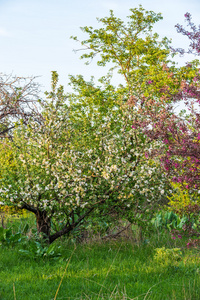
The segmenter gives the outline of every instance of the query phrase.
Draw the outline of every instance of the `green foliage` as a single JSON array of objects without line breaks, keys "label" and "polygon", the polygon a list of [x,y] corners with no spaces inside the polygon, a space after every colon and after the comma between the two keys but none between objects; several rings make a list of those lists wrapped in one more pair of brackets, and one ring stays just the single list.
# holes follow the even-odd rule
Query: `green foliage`
[{"label": "green foliage", "polygon": [[[110,11],[110,16],[96,20],[103,24],[103,27],[99,29],[94,29],[91,27],[82,27],[81,30],[89,35],[89,39],[81,42],[86,47],[92,51],[88,54],[83,54],[80,58],[94,58],[96,54],[100,54],[101,58],[98,62],[99,65],[105,66],[108,62],[112,62],[116,67],[123,66],[126,73],[127,68],[130,72],[134,67],[138,65],[138,60],[137,56],[142,57],[144,63],[148,60],[146,59],[153,60],[154,64],[158,59],[161,53],[159,48],[152,48],[153,41],[159,36],[155,35],[151,36],[152,28],[155,23],[162,19],[161,14],[157,14],[151,11],[145,11],[141,6],[137,9],[130,9],[131,15],[127,18],[130,18],[126,25],[121,19],[114,16],[113,11]],[[77,36],[73,38],[77,41]],[[166,55],[165,50],[162,55]],[[155,53],[157,49],[159,53]],[[121,71],[123,73],[123,67]]]},{"label": "green foliage", "polygon": [[173,240],[178,240],[183,239],[185,243],[185,247],[189,248],[194,247],[199,247],[200,242],[199,238],[200,234],[199,232],[200,226],[199,213],[200,209],[198,205],[192,204],[194,205],[188,205],[181,209],[181,213],[175,213],[172,211],[162,211],[155,214],[154,218],[152,218],[151,223],[159,232],[169,231]]},{"label": "green foliage", "polygon": [[157,248],[155,249],[156,253],[154,256],[155,261],[163,265],[171,265],[175,264],[180,261],[182,260],[182,253],[180,248],[177,248],[167,249],[164,247],[160,248]]},{"label": "green foliage", "polygon": [[180,184],[173,184],[174,190],[170,197],[168,197],[169,201],[168,206],[169,204],[169,210],[168,214],[175,216],[175,220],[170,224],[168,226],[172,232],[175,239],[177,235],[182,237],[183,236],[187,238],[187,247],[195,246],[199,244],[198,238],[200,234],[200,221],[199,214],[200,210],[199,199],[199,195],[197,192],[193,192],[186,189],[181,188]]},{"label": "green foliage", "polygon": [[187,221],[187,217],[185,216],[180,217],[175,213],[171,211],[162,211],[157,213],[156,213],[154,217],[151,220],[152,225],[157,229],[160,231],[160,230],[167,229],[170,231],[173,229],[182,229],[184,225]]},{"label": "green foliage", "polygon": [[29,221],[25,218],[24,220],[22,215],[21,217],[20,224],[16,218],[12,216],[12,226],[7,228],[0,227],[0,244],[8,249],[10,247],[18,249],[19,253],[23,256],[29,257],[31,259],[41,259],[39,258],[48,259],[58,259],[61,255],[58,251],[59,247],[53,244],[49,246],[42,237],[42,235],[38,238],[37,232],[34,228],[29,217]]},{"label": "green foliage", "polygon": [[155,214],[155,215],[151,220],[152,225],[157,229],[160,230],[167,229],[170,231],[174,229],[181,230],[181,229],[185,230],[187,226],[190,226],[190,228],[197,229],[199,226],[199,206],[195,211],[195,206],[186,206],[184,210],[184,214],[182,209],[182,213],[181,217],[178,213],[175,213],[171,211],[161,211]]},{"label": "green foliage", "polygon": [[23,235],[28,229],[28,226],[26,226],[23,233],[19,231],[20,232],[14,233],[12,228],[5,229],[7,228],[0,227],[0,243],[4,246],[12,246],[12,247],[16,245],[17,244],[25,242],[26,239],[27,241],[27,237]]},{"label": "green foliage", "polygon": [[[125,80],[125,86],[121,85],[120,91],[123,92],[123,96],[127,96],[134,95],[139,103],[141,97],[152,97],[166,95],[166,88],[164,93],[163,86],[168,88],[171,95],[176,91],[181,78],[174,80],[174,77],[177,72],[170,58],[170,42],[166,37],[160,41],[158,34],[152,31],[154,24],[162,19],[162,14],[151,11],[147,11],[141,6],[138,8],[130,9],[130,13],[127,23],[114,16],[113,11],[110,11],[110,16],[96,20],[103,26],[98,29],[86,26],[80,29],[90,37],[80,42],[85,48],[85,53],[80,57],[88,62],[97,56],[98,58],[97,65],[104,66],[108,63],[112,63],[111,71],[116,68]],[[75,40],[78,41],[78,37],[71,37]]]},{"label": "green foliage", "polygon": [[45,244],[41,242],[33,239],[23,244],[23,248],[19,249],[19,253],[29,258],[30,259],[42,259],[40,258],[47,259],[54,259],[54,260],[58,259],[61,255],[57,250],[60,248],[55,245],[56,244],[47,245],[43,245]]},{"label": "green foliage", "polygon": [[179,212],[177,213],[181,214],[181,211],[184,215],[184,211],[188,205],[193,205],[198,204],[200,203],[200,199],[198,194],[190,191],[186,189],[183,189],[180,184],[174,183],[172,183],[173,191],[169,197],[168,195],[169,203],[168,201],[169,209],[171,209],[172,211]]},{"label": "green foliage", "polygon": [[23,210],[16,206],[0,205],[0,213],[2,214],[6,214],[6,216],[14,216],[12,215],[16,216],[19,215],[17,216],[22,216],[26,217],[27,215],[27,211],[25,210]]}]

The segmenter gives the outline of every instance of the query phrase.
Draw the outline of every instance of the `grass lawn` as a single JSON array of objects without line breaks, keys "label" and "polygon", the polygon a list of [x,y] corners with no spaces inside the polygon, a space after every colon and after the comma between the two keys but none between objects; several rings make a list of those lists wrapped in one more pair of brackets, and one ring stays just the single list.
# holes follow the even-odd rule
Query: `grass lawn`
[{"label": "grass lawn", "polygon": [[190,300],[200,299],[200,259],[199,252],[195,249],[190,249],[182,250],[183,254],[181,258],[177,259],[171,255],[167,258],[164,256],[157,260],[155,257],[155,249],[160,247],[173,248],[181,246],[177,241],[169,240],[169,237],[164,236],[163,239],[160,235],[159,239],[152,238],[149,243],[138,246],[132,242],[122,241],[110,241],[105,243],[77,244],[75,250],[73,245],[68,242],[56,241],[56,247],[60,246],[59,251],[62,255],[57,259],[26,257],[19,250],[20,246],[0,248],[0,300],[17,299],[25,300],[66,299],[74,300],[87,299],[139,299],[137,300],[146,299],[165,300],[169,299],[186,300]]}]

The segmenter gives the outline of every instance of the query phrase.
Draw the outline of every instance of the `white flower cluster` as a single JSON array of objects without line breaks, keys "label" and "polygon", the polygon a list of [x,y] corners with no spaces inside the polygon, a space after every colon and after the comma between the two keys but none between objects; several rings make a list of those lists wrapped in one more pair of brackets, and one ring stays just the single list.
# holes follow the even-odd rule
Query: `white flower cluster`
[{"label": "white flower cluster", "polygon": [[166,181],[159,170],[158,164],[150,159],[145,158],[145,153],[150,151],[154,146],[138,131],[132,129],[130,115],[126,118],[119,115],[117,110],[104,117],[102,123],[93,121],[92,130],[96,130],[94,136],[90,127],[83,128],[82,136],[78,130],[78,125],[71,122],[69,118],[64,117],[66,111],[52,111],[48,109],[46,115],[43,126],[34,123],[29,129],[23,128],[15,133],[15,143],[13,148],[15,167],[6,170],[4,175],[0,180],[2,185],[1,196],[6,202],[26,203],[35,207],[39,207],[55,214],[62,212],[69,216],[72,211],[89,207],[99,202],[105,203],[114,192],[118,205],[126,203],[127,208],[140,207],[156,203],[163,197]]}]

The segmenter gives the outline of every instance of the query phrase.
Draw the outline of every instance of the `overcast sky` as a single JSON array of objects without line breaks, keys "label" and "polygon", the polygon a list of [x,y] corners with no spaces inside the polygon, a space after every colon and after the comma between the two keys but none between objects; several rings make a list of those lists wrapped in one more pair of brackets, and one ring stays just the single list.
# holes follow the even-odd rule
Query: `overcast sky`
[{"label": "overcast sky", "polygon": [[166,36],[173,39],[173,45],[177,47],[187,45],[187,39],[176,32],[174,27],[176,23],[184,24],[184,13],[189,12],[192,14],[193,20],[197,25],[200,24],[200,0],[168,0],[166,1],[158,0],[60,0],[0,0],[0,65],[1,67],[0,72],[20,76],[42,76],[37,80],[43,85],[42,90],[49,90],[50,86],[51,71],[58,71],[60,78],[60,83],[66,85],[68,81],[68,74],[83,74],[88,80],[91,75],[98,77],[106,73],[104,69],[96,67],[95,62],[86,67],[79,57],[80,53],[74,53],[72,49],[76,49],[80,46],[69,37],[72,35],[81,36],[80,26],[99,26],[95,17],[104,17],[109,15],[109,9],[114,10],[115,15],[125,20],[130,8],[135,8],[140,4],[146,9],[162,13],[164,19],[156,25],[155,30],[162,36]]}]

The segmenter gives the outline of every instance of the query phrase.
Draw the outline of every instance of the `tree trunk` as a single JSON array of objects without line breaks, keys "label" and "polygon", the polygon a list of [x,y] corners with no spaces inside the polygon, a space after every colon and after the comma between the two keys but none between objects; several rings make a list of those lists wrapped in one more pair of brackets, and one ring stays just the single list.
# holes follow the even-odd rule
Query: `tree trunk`
[{"label": "tree trunk", "polygon": [[47,239],[49,241],[50,232],[51,226],[50,219],[47,215],[46,211],[43,211],[37,210],[36,215],[35,213],[36,217],[37,229],[38,233],[43,233],[44,235],[44,239]]}]

